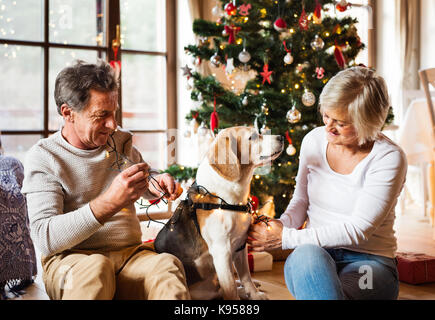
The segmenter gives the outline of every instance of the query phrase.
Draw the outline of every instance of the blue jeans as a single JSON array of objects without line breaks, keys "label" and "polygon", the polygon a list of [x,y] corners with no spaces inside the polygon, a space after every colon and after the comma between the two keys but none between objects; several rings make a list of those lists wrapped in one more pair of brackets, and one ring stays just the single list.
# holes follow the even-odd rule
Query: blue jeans
[{"label": "blue jeans", "polygon": [[287,258],[284,268],[285,281],[289,290],[297,300],[366,300],[373,299],[386,300],[397,299],[399,290],[398,274],[395,259],[342,249],[325,249],[315,245],[308,244],[297,247]]}]

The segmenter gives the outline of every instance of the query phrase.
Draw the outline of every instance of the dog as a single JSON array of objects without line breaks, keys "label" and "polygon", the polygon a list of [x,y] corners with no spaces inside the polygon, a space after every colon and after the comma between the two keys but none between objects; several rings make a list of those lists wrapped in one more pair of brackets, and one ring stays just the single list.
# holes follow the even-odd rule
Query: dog
[{"label": "dog", "polygon": [[[157,236],[154,243],[156,251],[171,253],[180,259],[184,266],[187,282],[192,299],[202,300],[213,299],[235,300],[242,299],[260,300],[267,299],[266,295],[257,289],[251,278],[248,262],[246,244],[248,230],[254,218],[249,212],[248,198],[250,193],[250,184],[255,168],[269,164],[281,154],[284,146],[284,137],[277,135],[260,135],[256,129],[248,127],[232,127],[220,131],[215,138],[206,155],[199,165],[195,183],[188,191],[187,198],[179,204],[173,215]],[[237,272],[241,286],[237,287],[233,267],[234,266]]]}]

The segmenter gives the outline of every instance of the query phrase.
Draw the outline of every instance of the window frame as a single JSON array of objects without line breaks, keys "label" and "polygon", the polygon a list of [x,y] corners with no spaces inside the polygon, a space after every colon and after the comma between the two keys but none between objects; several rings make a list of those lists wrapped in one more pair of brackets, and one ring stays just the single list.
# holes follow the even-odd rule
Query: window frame
[{"label": "window frame", "polygon": [[[104,45],[100,46],[67,44],[49,42],[49,34],[50,0],[43,0],[43,15],[42,19],[43,29],[43,41],[38,41],[24,40],[0,39],[0,45],[14,45],[40,47],[43,51],[42,85],[43,95],[43,126],[42,130],[1,130],[2,135],[40,135],[43,139],[59,130],[49,130],[49,110],[51,95],[49,91],[49,73],[50,49],[53,48],[89,50],[96,51],[100,59],[105,52],[107,61],[114,60],[114,53],[111,46],[112,40],[116,39],[116,26],[120,24],[120,0],[105,0],[105,29],[106,35]],[[165,56],[166,60],[166,106],[167,110],[166,123],[166,128],[158,130],[135,129],[129,130],[133,133],[166,133],[169,140],[168,129],[177,129],[177,103],[176,54],[176,10],[177,0],[166,0],[166,51],[162,52],[154,51],[150,51],[128,50],[119,48],[118,59],[122,61],[122,53]],[[122,80],[120,84],[118,100],[119,106],[116,116],[119,125],[122,126]],[[173,157],[168,154],[166,161],[168,166],[174,163]],[[161,211],[151,214],[160,217],[168,217],[166,213]],[[140,220],[147,220],[148,218],[139,213]],[[171,213],[171,206],[168,202],[168,213]],[[166,141],[168,145],[171,141]]]}]

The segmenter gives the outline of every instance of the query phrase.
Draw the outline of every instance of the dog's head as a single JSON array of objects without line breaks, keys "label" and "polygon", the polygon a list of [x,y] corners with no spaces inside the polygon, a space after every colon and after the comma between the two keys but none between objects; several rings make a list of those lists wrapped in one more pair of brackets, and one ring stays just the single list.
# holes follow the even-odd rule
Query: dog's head
[{"label": "dog's head", "polygon": [[220,131],[213,142],[208,152],[207,158],[209,163],[218,174],[227,180],[234,181],[238,181],[247,174],[252,172],[253,168],[263,166],[269,163],[278,157],[282,151],[284,146],[284,137],[277,135],[260,135],[256,129],[249,127],[232,127]]}]

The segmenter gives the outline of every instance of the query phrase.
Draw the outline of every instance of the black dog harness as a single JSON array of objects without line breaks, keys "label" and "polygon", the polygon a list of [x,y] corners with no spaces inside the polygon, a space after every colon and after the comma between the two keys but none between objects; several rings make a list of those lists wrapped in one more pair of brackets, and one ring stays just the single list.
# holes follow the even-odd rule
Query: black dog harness
[{"label": "black dog harness", "polygon": [[[202,186],[198,186],[195,181],[192,185],[187,192],[187,195],[185,201],[190,208],[190,212],[193,220],[197,229],[198,233],[202,236],[200,230],[198,222],[196,210],[198,209],[205,210],[211,210],[218,209],[235,211],[248,213],[252,213],[252,207],[250,203],[243,205],[233,205],[226,203],[223,199],[216,196],[212,194]],[[194,203],[190,196],[192,194],[201,194],[201,188],[205,189],[208,195],[215,197],[221,200],[221,203]],[[243,250],[246,247],[246,243],[236,250],[236,252]]]}]

